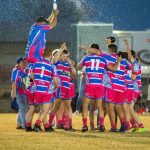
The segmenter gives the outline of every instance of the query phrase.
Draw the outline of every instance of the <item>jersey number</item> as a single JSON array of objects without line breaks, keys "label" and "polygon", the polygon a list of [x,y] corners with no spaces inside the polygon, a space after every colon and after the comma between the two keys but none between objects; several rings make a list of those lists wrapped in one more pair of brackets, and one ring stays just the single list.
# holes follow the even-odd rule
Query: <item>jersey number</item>
[{"label": "jersey number", "polygon": [[45,67],[43,65],[41,68],[42,70],[40,76],[42,79],[44,75],[44,73]]},{"label": "jersey number", "polygon": [[[98,70],[99,68],[100,60],[98,59],[91,59],[91,70]],[[96,67],[95,65],[96,62]]]}]

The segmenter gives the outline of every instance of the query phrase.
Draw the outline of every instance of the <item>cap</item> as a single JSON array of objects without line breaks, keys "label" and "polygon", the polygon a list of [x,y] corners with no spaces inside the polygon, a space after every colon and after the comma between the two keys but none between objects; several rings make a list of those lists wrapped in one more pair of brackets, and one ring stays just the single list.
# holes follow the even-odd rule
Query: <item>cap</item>
[{"label": "cap", "polygon": [[41,16],[39,16],[36,20],[37,24],[38,23],[42,22],[49,23],[47,19],[45,17]]},{"label": "cap", "polygon": [[16,63],[18,64],[22,61],[26,59],[22,57],[20,57],[16,59]]}]

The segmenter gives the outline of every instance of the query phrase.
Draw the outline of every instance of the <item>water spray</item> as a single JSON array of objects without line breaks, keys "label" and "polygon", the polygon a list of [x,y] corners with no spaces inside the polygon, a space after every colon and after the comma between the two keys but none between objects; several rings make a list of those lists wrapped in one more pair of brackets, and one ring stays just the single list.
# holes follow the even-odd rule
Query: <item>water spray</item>
[{"label": "water spray", "polygon": [[57,10],[57,4],[56,0],[54,0],[53,5],[53,9],[56,10]]}]

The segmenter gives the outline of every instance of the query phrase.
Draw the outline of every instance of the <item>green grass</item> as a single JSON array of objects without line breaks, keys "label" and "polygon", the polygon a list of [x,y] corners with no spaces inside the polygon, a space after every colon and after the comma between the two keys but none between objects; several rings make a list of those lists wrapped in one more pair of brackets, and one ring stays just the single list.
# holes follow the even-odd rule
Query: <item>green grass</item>
[{"label": "green grass", "polygon": [[[150,148],[150,134],[149,132],[141,133],[110,133],[106,132],[104,133],[100,133],[96,131],[90,131],[86,133],[81,133],[80,131],[72,132],[66,132],[62,130],[56,130],[56,132],[50,133],[26,133],[25,131],[21,130],[16,130],[16,114],[0,114],[0,150],[56,150],[85,150],[83,149],[90,150],[97,150],[101,149],[102,150],[106,149],[113,150],[123,150],[121,149],[128,150],[149,150]],[[81,129],[82,125],[81,116],[73,116],[73,125],[77,130]],[[149,131],[150,129],[150,116],[140,116],[140,118],[143,122],[145,126]],[[110,128],[108,118],[106,118],[105,123],[107,130]]]}]

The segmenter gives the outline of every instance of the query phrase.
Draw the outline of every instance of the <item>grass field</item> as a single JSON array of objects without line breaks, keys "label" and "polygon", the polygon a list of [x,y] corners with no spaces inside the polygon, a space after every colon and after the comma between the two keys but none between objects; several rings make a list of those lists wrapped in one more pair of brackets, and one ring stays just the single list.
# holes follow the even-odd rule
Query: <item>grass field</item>
[{"label": "grass field", "polygon": [[[0,150],[56,150],[85,150],[83,149],[90,150],[106,150],[104,149],[115,150],[149,150],[150,148],[150,132],[142,133],[111,133],[105,132],[107,133],[99,133],[96,131],[90,131],[86,133],[81,133],[81,131],[71,132],[66,132],[62,130],[56,130],[56,132],[50,133],[37,133],[31,132],[33,133],[27,133],[23,130],[16,130],[16,114],[0,114]],[[73,126],[77,129],[81,129],[82,125],[81,116],[73,116]],[[140,116],[140,117],[144,124],[146,128],[150,131],[150,116]],[[106,118],[105,123],[108,131],[109,128],[109,123],[108,118]]]}]

